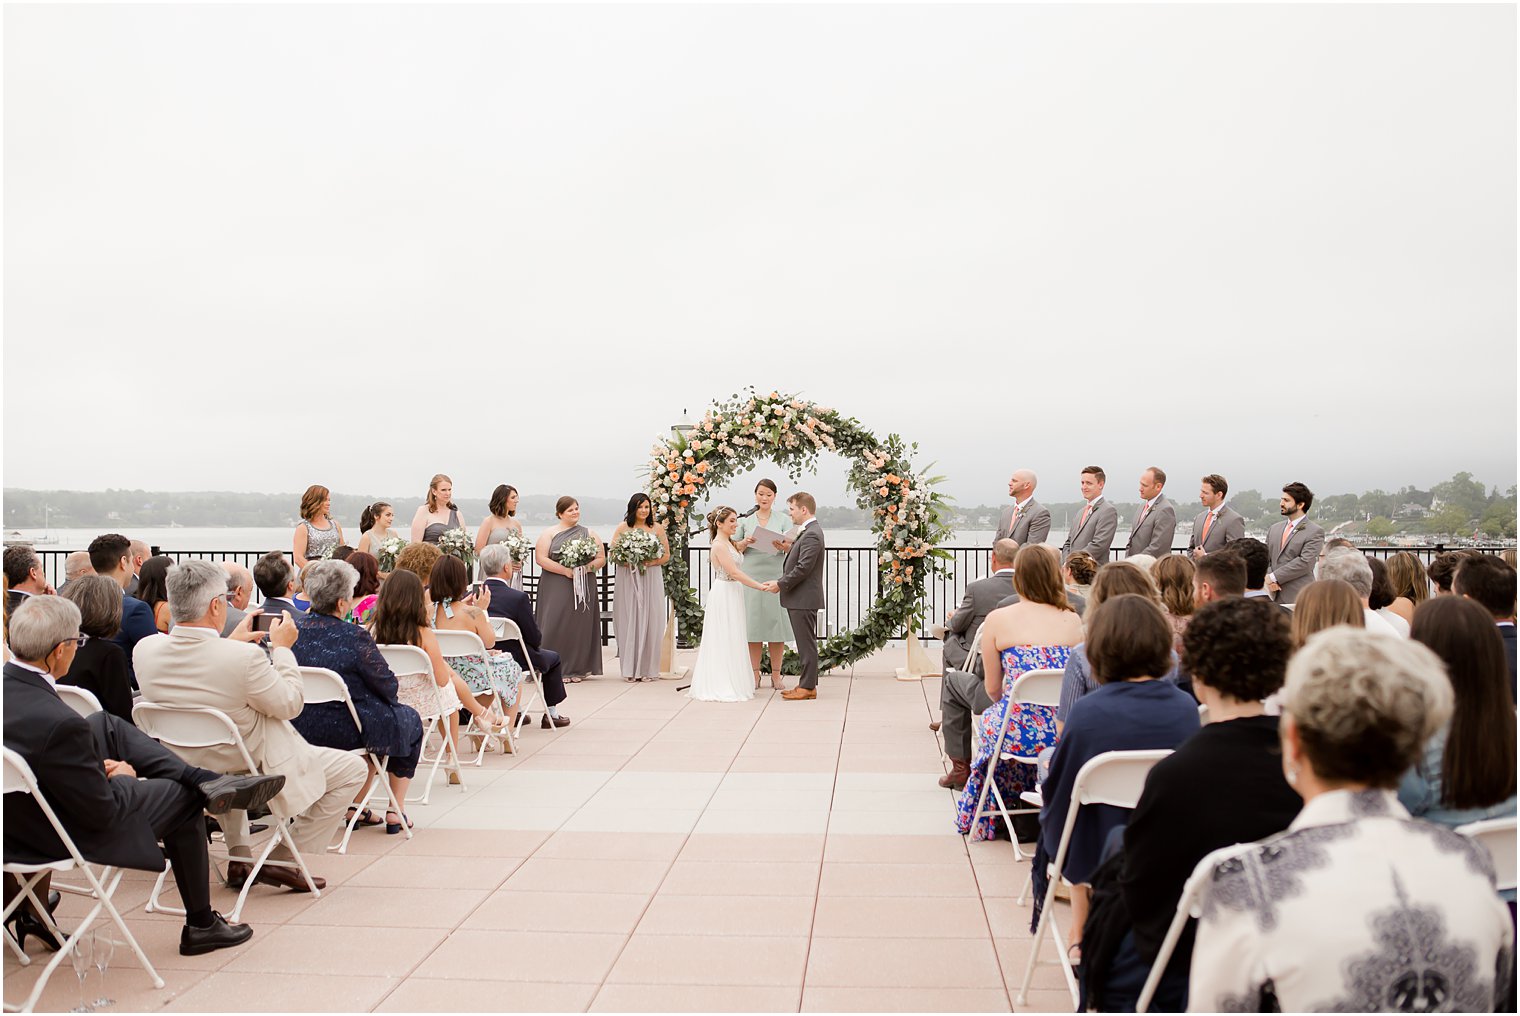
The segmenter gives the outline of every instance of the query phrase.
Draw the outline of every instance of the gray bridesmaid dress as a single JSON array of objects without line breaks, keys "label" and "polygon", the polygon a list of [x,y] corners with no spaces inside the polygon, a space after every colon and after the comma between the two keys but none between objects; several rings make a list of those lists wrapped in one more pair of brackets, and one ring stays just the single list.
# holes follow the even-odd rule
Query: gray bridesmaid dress
[{"label": "gray bridesmaid dress", "polygon": [[[600,608],[595,574],[588,574],[588,596],[586,601],[577,609],[571,578],[544,571],[539,577],[534,614],[542,634],[541,646],[560,654],[563,674],[567,677],[603,674],[600,635]],[[589,531],[583,526],[577,525],[552,537],[549,547],[549,557],[559,563],[558,550],[569,540],[589,536]]]},{"label": "gray bridesmaid dress", "polygon": [[[508,586],[518,591],[523,591],[523,572],[526,562],[514,562],[514,564],[519,565],[519,569],[514,571]],[[509,530],[504,527],[495,527],[487,537],[486,546],[505,542]]]},{"label": "gray bridesmaid dress", "polygon": [[615,570],[614,621],[621,675],[626,678],[638,677],[657,678],[660,673],[660,653],[665,631],[666,609],[662,566],[647,566],[641,571],[618,563]]}]

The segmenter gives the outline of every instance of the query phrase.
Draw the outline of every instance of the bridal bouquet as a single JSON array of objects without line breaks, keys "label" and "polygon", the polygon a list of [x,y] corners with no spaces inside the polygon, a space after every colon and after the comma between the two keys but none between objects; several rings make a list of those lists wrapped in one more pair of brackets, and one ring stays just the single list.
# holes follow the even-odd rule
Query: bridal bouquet
[{"label": "bridal bouquet", "polygon": [[468,531],[462,527],[445,531],[439,538],[438,547],[444,554],[458,558],[468,567],[474,563],[475,551],[473,541]]},{"label": "bridal bouquet", "polygon": [[572,586],[575,610],[584,609],[591,599],[589,586],[587,565],[597,557],[601,549],[597,542],[587,537],[582,537],[568,540],[559,547],[559,563],[572,571]]},{"label": "bridal bouquet", "polygon": [[657,536],[648,530],[640,528],[628,528],[615,540],[610,549],[610,556],[614,562],[642,572],[647,563],[661,556],[663,548]]},{"label": "bridal bouquet", "polygon": [[399,536],[392,536],[380,542],[376,553],[379,569],[383,572],[389,572],[394,570],[396,559],[406,546],[408,541]]},{"label": "bridal bouquet", "polygon": [[509,551],[514,562],[521,565],[533,551],[534,547],[524,534],[516,530],[510,530],[505,538],[501,542]]}]

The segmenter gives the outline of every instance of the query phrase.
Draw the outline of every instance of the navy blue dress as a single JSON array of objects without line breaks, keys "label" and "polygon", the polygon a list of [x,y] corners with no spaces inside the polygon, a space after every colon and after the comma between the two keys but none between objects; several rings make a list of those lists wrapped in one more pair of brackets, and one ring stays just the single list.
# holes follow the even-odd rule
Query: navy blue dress
[{"label": "navy blue dress", "polygon": [[[1041,814],[1041,842],[1048,857],[1055,859],[1066,820],[1077,773],[1086,762],[1103,752],[1121,750],[1174,749],[1200,728],[1196,701],[1169,682],[1152,680],[1141,682],[1116,682],[1102,685],[1074,703],[1052,757],[1049,775],[1043,787],[1044,805]],[[1087,883],[1098,866],[1110,831],[1127,823],[1130,811],[1106,805],[1083,806],[1074,829],[1062,873],[1071,884]]]},{"label": "navy blue dress", "polygon": [[330,669],[343,678],[365,731],[362,746],[345,705],[336,702],[309,704],[291,723],[313,745],[352,750],[362,747],[389,758],[389,772],[404,779],[414,777],[422,744],[423,726],[417,711],[397,701],[397,680],[370,635],[364,628],[329,615],[310,613],[297,620],[299,636],[292,649],[299,665]]}]

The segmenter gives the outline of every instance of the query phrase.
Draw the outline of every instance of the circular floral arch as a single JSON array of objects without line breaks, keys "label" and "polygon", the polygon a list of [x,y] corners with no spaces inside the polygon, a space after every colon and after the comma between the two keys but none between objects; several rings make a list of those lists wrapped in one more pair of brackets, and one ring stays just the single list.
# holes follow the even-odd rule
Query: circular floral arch
[{"label": "circular floral arch", "polygon": [[675,607],[680,633],[693,643],[700,641],[703,613],[689,574],[686,552],[694,514],[700,521],[707,493],[766,459],[780,463],[794,480],[815,468],[820,451],[832,451],[853,460],[847,482],[861,508],[870,509],[877,542],[878,585],[876,599],[858,628],[828,637],[818,647],[823,668],[850,665],[918,626],[930,575],[947,571],[950,553],[937,547],[949,531],[943,519],[946,498],[932,489],[940,478],[913,471],[910,459],[918,446],[905,444],[896,433],[881,440],[853,419],[795,396],[774,392],[761,396],[748,389],[710,407],[693,429],[660,441],[652,449],[649,490],[657,519],[666,525],[673,555],[665,570],[665,590]]}]

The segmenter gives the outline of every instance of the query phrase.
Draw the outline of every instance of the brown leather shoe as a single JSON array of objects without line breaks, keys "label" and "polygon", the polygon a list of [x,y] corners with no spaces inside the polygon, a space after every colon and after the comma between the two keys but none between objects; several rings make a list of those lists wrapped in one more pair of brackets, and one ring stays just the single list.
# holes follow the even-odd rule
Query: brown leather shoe
[{"label": "brown leather shoe", "polygon": [[928,724],[930,731],[937,733],[941,730],[941,721],[933,721]]},{"label": "brown leather shoe", "polygon": [[937,781],[939,786],[946,789],[959,790],[963,789],[968,781],[970,773],[970,760],[951,758],[952,770]]},{"label": "brown leather shoe", "polygon": [[[309,892],[310,888],[298,870],[289,868],[266,865],[259,870],[256,883],[292,889],[297,892]],[[227,873],[227,881],[230,888],[239,889],[245,884],[253,866],[248,862],[229,861]],[[312,875],[312,881],[319,891],[327,886],[324,878]]]},{"label": "brown leather shoe", "polygon": [[541,721],[541,725],[542,729],[547,729],[562,728],[570,725],[570,719],[564,716],[552,717],[545,713]]},{"label": "brown leather shoe", "polygon": [[781,693],[781,698],[787,700],[795,701],[802,700],[812,700],[817,698],[817,694],[816,689],[807,689],[800,686]]}]

